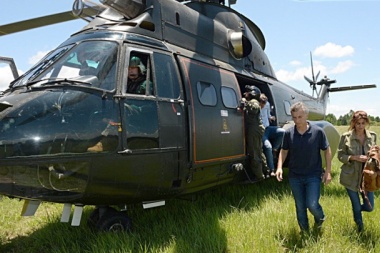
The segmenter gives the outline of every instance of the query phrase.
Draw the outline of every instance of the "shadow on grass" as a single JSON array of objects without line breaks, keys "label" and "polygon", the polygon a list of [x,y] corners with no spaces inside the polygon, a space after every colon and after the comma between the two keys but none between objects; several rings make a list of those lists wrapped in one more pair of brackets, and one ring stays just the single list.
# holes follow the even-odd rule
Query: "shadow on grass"
[{"label": "shadow on grass", "polygon": [[301,250],[305,248],[310,248],[313,244],[317,244],[322,236],[323,232],[324,231],[314,227],[307,232],[301,232],[297,229],[292,228],[294,229],[284,231],[280,231],[276,239],[280,242],[285,252],[292,252]]},{"label": "shadow on grass", "polygon": [[356,245],[361,248],[367,252],[379,252],[375,250],[378,243],[379,245],[380,237],[380,231],[368,224],[366,229],[363,231],[359,233],[355,224],[352,222],[353,223],[348,223],[341,227],[340,230],[342,236],[346,237],[348,241],[349,241],[354,245]]},{"label": "shadow on grass", "polygon": [[133,220],[133,231],[128,233],[101,233],[90,230],[85,223],[93,208],[86,205],[82,220],[81,227],[72,227],[68,224],[59,223],[59,217],[50,218],[50,222],[26,236],[19,236],[8,241],[0,247],[0,252],[37,252],[41,253],[48,252],[159,252],[222,252],[228,251],[226,233],[220,226],[220,221],[226,214],[237,208],[243,210],[252,210],[260,207],[268,195],[275,195],[279,198],[290,194],[289,187],[286,180],[280,184],[274,177],[255,184],[243,185],[232,184],[214,188],[198,195],[194,202],[175,199],[168,200],[165,207],[145,210],[137,206],[133,206],[128,210],[128,214]]}]

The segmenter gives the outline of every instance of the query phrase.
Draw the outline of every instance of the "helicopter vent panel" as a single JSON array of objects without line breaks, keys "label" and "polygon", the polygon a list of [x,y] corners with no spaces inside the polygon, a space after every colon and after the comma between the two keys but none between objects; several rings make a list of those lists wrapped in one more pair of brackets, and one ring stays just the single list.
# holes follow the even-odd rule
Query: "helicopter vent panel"
[{"label": "helicopter vent panel", "polygon": [[111,8],[116,10],[125,16],[130,19],[134,18],[141,14],[146,8],[146,0],[100,0],[101,3]]}]

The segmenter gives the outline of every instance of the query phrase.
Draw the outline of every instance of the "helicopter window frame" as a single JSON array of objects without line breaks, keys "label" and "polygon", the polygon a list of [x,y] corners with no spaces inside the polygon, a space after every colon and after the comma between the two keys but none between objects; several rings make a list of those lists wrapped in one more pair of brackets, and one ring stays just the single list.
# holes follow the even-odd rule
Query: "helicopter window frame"
[{"label": "helicopter window frame", "polygon": [[154,62],[153,66],[156,80],[155,85],[156,83],[156,94],[158,98],[165,99],[177,99],[175,100],[181,99],[183,92],[182,92],[179,72],[172,55],[170,54],[155,51],[153,52]]},{"label": "helicopter window frame", "polygon": [[196,85],[197,89],[197,93],[199,102],[203,105],[206,106],[212,106],[212,107],[216,106],[218,101],[217,96],[215,85],[209,82],[199,81],[197,81]]},{"label": "helicopter window frame", "polygon": [[229,108],[234,109],[238,107],[238,99],[236,91],[231,87],[225,86],[221,86],[221,92],[223,105],[227,108]]},{"label": "helicopter window frame", "polygon": [[20,87],[25,85],[29,82],[38,78],[44,71],[50,67],[53,62],[52,60],[53,58],[54,62],[56,57],[60,58],[72,49],[75,45],[75,43],[67,45],[55,49],[50,51],[40,60],[34,65],[25,73],[15,80],[10,84],[10,87],[14,88],[15,87]]},{"label": "helicopter window frame", "polygon": [[[26,74],[25,74],[21,80],[13,85],[17,86],[27,84],[26,81],[58,80],[60,79],[73,81],[83,79],[94,88],[98,88],[113,92],[116,88],[116,70],[118,66],[117,58],[119,54],[119,43],[109,40],[100,40],[85,40],[58,48],[50,52]],[[43,83],[39,82],[35,82],[32,87],[40,87]],[[81,55],[82,60],[78,59],[78,55]],[[19,83],[23,81],[24,79],[24,83]]]},{"label": "helicopter window frame", "polygon": [[[151,51],[129,46],[130,45],[124,44],[124,47],[128,47],[124,54],[125,56],[124,66],[122,71],[123,75],[121,79],[122,80],[121,89],[121,94],[124,96],[136,96],[155,97],[156,95],[155,78],[153,68],[154,64],[153,59],[153,52]],[[128,71],[130,60],[132,56],[138,56],[142,62],[146,69],[144,72],[148,74],[146,80],[150,80],[150,90],[146,89],[144,94],[132,93],[127,91],[128,87]]]}]

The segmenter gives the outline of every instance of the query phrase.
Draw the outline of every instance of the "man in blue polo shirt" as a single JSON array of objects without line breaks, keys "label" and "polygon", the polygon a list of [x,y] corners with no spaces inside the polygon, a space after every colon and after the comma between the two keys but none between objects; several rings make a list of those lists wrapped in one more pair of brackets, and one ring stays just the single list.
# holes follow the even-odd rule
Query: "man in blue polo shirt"
[{"label": "man in blue polo shirt", "polygon": [[[321,181],[327,185],[331,180],[331,150],[327,139],[323,129],[315,125],[311,125],[307,120],[309,109],[301,102],[291,105],[291,113],[295,126],[286,130],[281,151],[279,155],[276,176],[278,181],[282,181],[283,172],[282,167],[283,163],[288,156],[289,162],[288,166],[289,170],[289,181],[292,193],[295,201],[297,220],[302,231],[309,231],[309,223],[307,215],[307,208],[314,217],[316,227],[320,228],[325,219],[325,215],[319,202],[321,185]],[[320,149],[324,151],[326,163],[326,170],[323,174],[322,161],[320,153]]]}]

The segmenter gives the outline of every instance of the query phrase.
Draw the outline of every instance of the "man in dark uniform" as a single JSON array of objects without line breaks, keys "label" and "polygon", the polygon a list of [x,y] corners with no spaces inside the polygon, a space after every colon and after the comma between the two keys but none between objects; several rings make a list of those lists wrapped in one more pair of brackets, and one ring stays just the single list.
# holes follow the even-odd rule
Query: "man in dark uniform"
[{"label": "man in dark uniform", "polygon": [[261,93],[259,89],[255,86],[246,85],[246,91],[244,94],[244,98],[242,99],[240,109],[244,111],[245,115],[246,142],[247,153],[250,170],[247,171],[248,177],[248,182],[255,182],[264,179],[263,170],[263,161],[262,138],[265,130],[260,116],[260,105],[258,101]]},{"label": "man in dark uniform", "polygon": [[146,84],[147,82],[145,73],[146,69],[139,57],[135,56],[134,56],[132,57],[131,57],[128,69],[128,78],[127,89],[127,93],[140,94],[145,94],[146,90]]}]

